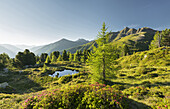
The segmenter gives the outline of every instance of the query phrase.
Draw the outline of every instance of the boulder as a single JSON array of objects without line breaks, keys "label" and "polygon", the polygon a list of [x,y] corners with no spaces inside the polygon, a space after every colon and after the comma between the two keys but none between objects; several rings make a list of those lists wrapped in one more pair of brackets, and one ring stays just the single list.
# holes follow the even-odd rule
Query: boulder
[{"label": "boulder", "polygon": [[0,84],[0,88],[5,88],[10,85],[6,82],[5,82]]}]

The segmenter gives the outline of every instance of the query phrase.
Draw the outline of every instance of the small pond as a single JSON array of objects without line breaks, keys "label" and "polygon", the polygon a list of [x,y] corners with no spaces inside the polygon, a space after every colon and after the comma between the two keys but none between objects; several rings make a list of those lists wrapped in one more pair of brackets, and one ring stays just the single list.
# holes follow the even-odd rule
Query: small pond
[{"label": "small pond", "polygon": [[54,77],[58,75],[56,74],[59,73],[59,74],[58,78],[59,77],[66,75],[70,75],[69,74],[71,75],[76,73],[80,73],[78,71],[74,70],[75,71],[69,70],[66,70],[62,71],[55,71],[55,73],[51,75],[48,76]]}]

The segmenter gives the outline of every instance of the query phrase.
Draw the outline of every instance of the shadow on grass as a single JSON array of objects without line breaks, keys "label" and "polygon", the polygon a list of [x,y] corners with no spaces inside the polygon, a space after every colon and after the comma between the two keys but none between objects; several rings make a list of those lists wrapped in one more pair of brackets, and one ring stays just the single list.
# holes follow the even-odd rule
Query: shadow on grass
[{"label": "shadow on grass", "polygon": [[0,88],[0,93],[12,94],[12,93],[16,94],[20,94],[34,92],[39,91],[44,89],[45,88],[41,87],[41,85],[28,78],[24,75],[11,75],[13,76],[8,77],[10,76],[4,77],[4,80],[10,85],[5,88]]},{"label": "shadow on grass", "polygon": [[[127,101],[129,105],[130,106],[126,108],[128,109],[151,109],[151,107],[143,103],[139,102],[136,101],[128,98]],[[110,86],[115,85],[122,85],[135,86],[139,86],[139,84],[132,84],[117,82],[113,82],[108,80],[106,81],[107,85],[112,85]],[[120,90],[121,90],[121,89],[120,88]]]},{"label": "shadow on grass", "polygon": [[141,103],[131,99],[127,99],[129,104],[129,107],[126,108],[131,109],[151,109],[151,107],[143,103]]},{"label": "shadow on grass", "polygon": [[153,84],[148,81],[145,81],[139,84],[132,84],[120,82],[115,82],[108,80],[106,80],[106,84],[111,86],[116,84],[119,85],[126,85],[130,87],[134,86],[135,87],[140,86],[149,87],[149,88],[157,86],[170,86],[170,82],[157,82],[153,83]]}]

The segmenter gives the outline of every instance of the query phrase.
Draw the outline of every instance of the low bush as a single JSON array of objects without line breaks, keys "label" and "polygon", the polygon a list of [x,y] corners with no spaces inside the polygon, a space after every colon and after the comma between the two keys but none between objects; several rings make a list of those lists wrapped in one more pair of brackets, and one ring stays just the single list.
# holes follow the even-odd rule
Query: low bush
[{"label": "low bush", "polygon": [[150,74],[149,75],[150,78],[158,77],[158,74],[154,73]]},{"label": "low bush", "polygon": [[136,98],[140,100],[145,98],[143,97],[149,93],[149,90],[144,87],[138,86],[140,87],[132,87],[128,89],[125,90],[126,94],[132,96],[134,98]]},{"label": "low bush", "polygon": [[60,83],[67,83],[71,81],[72,79],[72,75],[67,75],[60,77],[58,81]]},{"label": "low bush", "polygon": [[119,74],[119,76],[126,76],[126,74]]},{"label": "low bush", "polygon": [[69,87],[62,89],[57,89],[49,91],[44,91],[40,93],[35,96],[33,96],[24,101],[21,108],[26,109],[37,109],[41,108],[46,109],[53,109],[57,108],[66,109],[125,109],[123,108],[128,109],[128,102],[127,98],[123,96],[123,94],[119,91],[115,91],[112,87],[101,84],[95,83],[97,84],[85,85],[80,85]]}]

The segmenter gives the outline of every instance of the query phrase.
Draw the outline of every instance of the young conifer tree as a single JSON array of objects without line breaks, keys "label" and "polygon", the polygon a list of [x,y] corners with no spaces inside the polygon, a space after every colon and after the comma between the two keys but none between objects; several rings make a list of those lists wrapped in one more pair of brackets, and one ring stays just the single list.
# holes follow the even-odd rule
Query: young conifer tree
[{"label": "young conifer tree", "polygon": [[50,58],[51,57],[47,56],[45,63],[48,64],[51,62]]},{"label": "young conifer tree", "polygon": [[98,37],[96,41],[97,45],[97,47],[95,47],[94,45],[93,50],[90,55],[87,62],[90,67],[90,69],[92,73],[92,79],[96,82],[98,82],[106,84],[106,80],[107,76],[110,72],[111,71],[111,67],[112,63],[116,56],[117,55],[115,47],[110,44],[109,43],[109,32],[106,32],[107,30],[105,23],[103,23],[103,27],[102,28],[100,33],[99,31]]}]

